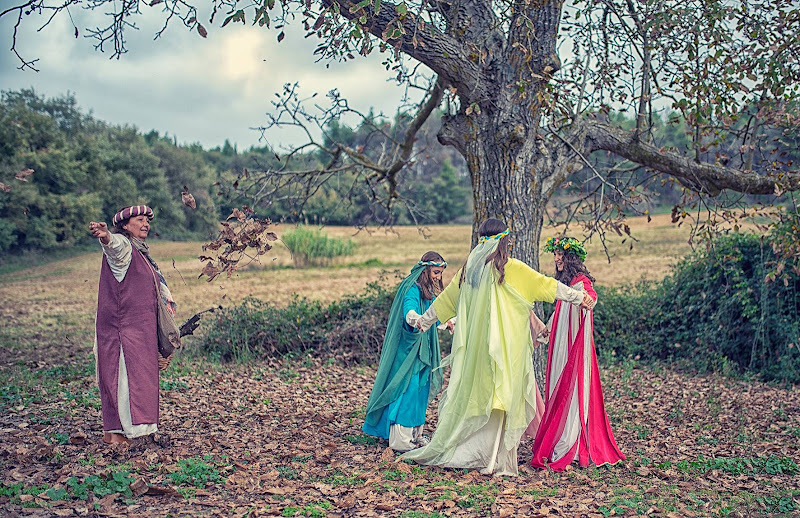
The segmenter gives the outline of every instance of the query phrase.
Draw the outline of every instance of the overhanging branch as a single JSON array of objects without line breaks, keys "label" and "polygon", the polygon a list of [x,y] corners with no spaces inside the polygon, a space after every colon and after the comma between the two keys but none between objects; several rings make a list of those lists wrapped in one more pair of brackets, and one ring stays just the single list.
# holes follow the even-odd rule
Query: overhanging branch
[{"label": "overhanging branch", "polygon": [[[473,98],[482,98],[488,95],[481,81],[482,73],[480,65],[470,58],[463,42],[448,34],[443,33],[440,29],[418,18],[416,13],[408,12],[403,15],[398,15],[398,4],[381,2],[377,13],[371,5],[359,7],[357,2],[347,1],[321,0],[321,5],[332,10],[334,3],[338,4],[338,14],[344,18],[353,22],[358,22],[360,17],[367,16],[368,22],[361,28],[375,37],[385,41],[387,45],[424,64],[432,70],[447,84],[456,86],[460,92],[470,92]],[[393,33],[395,27],[402,31],[398,38],[390,37],[384,40],[385,35]]]},{"label": "overhanging branch", "polygon": [[774,194],[783,191],[800,190],[800,173],[795,171],[764,174],[724,167],[717,164],[697,162],[692,158],[658,148],[635,138],[635,134],[596,120],[586,120],[580,123],[586,125],[586,138],[589,151],[606,150],[643,166],[675,177],[682,185],[699,192],[714,196],[726,189],[748,194]]}]

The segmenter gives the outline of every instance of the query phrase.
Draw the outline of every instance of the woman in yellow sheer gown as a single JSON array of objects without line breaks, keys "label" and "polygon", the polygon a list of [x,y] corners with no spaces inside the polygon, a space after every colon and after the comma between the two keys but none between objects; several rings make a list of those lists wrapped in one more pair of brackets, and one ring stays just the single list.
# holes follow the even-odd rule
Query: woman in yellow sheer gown
[{"label": "woman in yellow sheer gown", "polygon": [[538,393],[531,359],[533,350],[529,317],[534,302],[561,300],[578,305],[594,302],[583,293],[535,271],[522,262],[508,257],[508,228],[501,220],[489,219],[480,227],[478,243],[471,252],[465,265],[417,322],[417,327],[425,331],[438,320],[445,322],[457,314],[451,353],[441,364],[451,366],[450,380],[439,405],[439,423],[428,445],[406,453],[401,457],[423,464],[457,468],[479,469],[483,474],[512,475],[518,474],[517,449],[522,435],[531,423],[542,414],[537,402]]}]

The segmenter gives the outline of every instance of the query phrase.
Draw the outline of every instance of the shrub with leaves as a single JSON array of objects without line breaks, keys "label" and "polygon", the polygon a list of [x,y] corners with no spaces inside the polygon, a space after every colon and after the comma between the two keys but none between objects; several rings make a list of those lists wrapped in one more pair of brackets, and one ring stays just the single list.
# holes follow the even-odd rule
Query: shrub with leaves
[{"label": "shrub with leaves", "polygon": [[352,240],[330,237],[324,234],[321,229],[312,229],[301,225],[283,234],[282,240],[291,253],[295,266],[300,267],[311,265],[328,265],[336,258],[349,255],[354,252],[356,245]]},{"label": "shrub with leaves", "polygon": [[758,373],[765,379],[800,383],[800,275],[795,264],[782,269],[777,279],[773,272],[778,261],[786,261],[786,257],[775,257],[780,248],[775,243],[785,243],[784,227],[779,226],[762,238],[751,234],[735,233],[718,239],[705,250],[698,251],[677,265],[671,274],[659,284],[644,283],[631,287],[598,290],[601,302],[596,309],[595,326],[599,349],[610,347],[618,357],[638,356],[644,359],[684,359],[700,370],[732,370]]},{"label": "shrub with leaves", "polygon": [[209,319],[203,324],[199,347],[203,354],[222,361],[237,361],[257,357],[266,357],[284,355],[288,353],[309,353],[317,355],[330,355],[335,353],[336,358],[345,362],[370,362],[377,361],[384,335],[389,311],[396,292],[396,286],[388,288],[383,281],[369,284],[362,294],[349,296],[328,305],[297,296],[285,307],[278,307],[273,304],[253,298],[247,298],[239,307],[228,308],[215,314],[215,318]]}]

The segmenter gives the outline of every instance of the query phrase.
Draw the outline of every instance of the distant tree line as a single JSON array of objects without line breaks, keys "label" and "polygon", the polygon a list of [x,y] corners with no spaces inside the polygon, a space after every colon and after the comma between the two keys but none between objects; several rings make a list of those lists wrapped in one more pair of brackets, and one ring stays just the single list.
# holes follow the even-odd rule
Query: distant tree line
[{"label": "distant tree line", "polygon": [[[202,150],[176,146],[166,138],[149,138],[130,126],[111,126],[82,112],[71,94],[47,100],[29,89],[15,92],[3,92],[0,98],[0,181],[3,185],[0,194],[0,252],[27,249],[49,250],[69,246],[86,237],[88,220],[110,221],[111,216],[124,204],[147,203],[157,211],[159,232],[164,238],[185,239],[205,233],[216,227],[219,215],[216,201],[208,188],[218,177],[217,170],[204,158]],[[185,185],[197,199],[198,211],[182,205],[180,195]],[[25,170],[32,170],[33,174],[23,175]]]},{"label": "distant tree line", "polygon": [[[217,223],[235,208],[251,202],[244,191],[231,187],[247,180],[249,172],[280,167],[281,156],[268,147],[252,147],[241,152],[227,140],[221,146],[207,150],[198,144],[178,145],[174,138],[155,131],[143,133],[133,126],[115,126],[99,120],[81,110],[72,94],[47,99],[31,89],[0,92],[0,252],[65,248],[85,239],[88,220],[108,220],[124,204],[147,203],[155,209],[159,223],[154,228],[160,237],[171,239],[204,239],[217,230]],[[471,187],[466,165],[457,151],[437,144],[438,118],[430,118],[418,135],[414,164],[402,171],[400,187],[403,203],[396,206],[393,220],[400,224],[439,224],[471,221],[472,207]],[[327,182],[299,207],[292,196],[278,194],[253,206],[258,215],[278,221],[354,226],[363,223],[372,209],[369,199],[352,196],[352,178],[345,171],[333,182]],[[640,167],[626,168],[600,152],[589,157],[594,165],[563,187],[555,199],[569,200],[592,190],[598,180],[595,170],[611,175],[629,175],[630,183],[653,194],[666,206],[679,199],[681,191],[666,183],[647,184],[648,173]],[[369,154],[381,152],[368,131],[335,122],[327,129],[330,137]],[[657,139],[665,146],[685,148],[689,141],[679,121],[656,123]],[[181,204],[181,193],[185,188],[194,195],[198,207],[194,210]],[[310,169],[322,167],[321,158],[310,152],[302,158]],[[406,118],[401,114],[393,121],[373,117],[372,124],[401,125]]]},{"label": "distant tree line", "polygon": [[[160,237],[171,239],[203,239],[216,230],[219,221],[227,216],[233,208],[250,202],[232,189],[225,189],[251,171],[276,166],[281,158],[270,148],[254,147],[240,153],[227,139],[221,147],[207,150],[198,144],[178,145],[172,137],[153,131],[143,133],[133,126],[115,126],[96,119],[79,108],[73,93],[48,99],[31,89],[0,92],[0,253],[27,250],[49,250],[71,246],[86,237],[86,223],[91,220],[108,220],[124,204],[147,203],[156,211],[158,222],[154,229]],[[419,209],[419,224],[446,223],[471,214],[469,181],[462,164],[453,163],[454,153],[442,148],[438,154],[423,156],[408,175],[413,176],[403,192]],[[357,224],[363,208],[357,202],[344,205],[348,178],[343,174],[339,184],[316,192],[301,210],[281,201],[279,195],[254,208],[260,216],[282,221],[340,225]],[[340,126],[331,130],[350,136],[353,146],[365,145],[358,130]],[[196,198],[197,209],[192,210],[182,204],[181,197],[184,187]],[[310,167],[316,167],[317,157],[310,155],[306,158]],[[402,213],[396,220],[401,223],[411,223]],[[426,135],[435,139],[435,131]]]}]

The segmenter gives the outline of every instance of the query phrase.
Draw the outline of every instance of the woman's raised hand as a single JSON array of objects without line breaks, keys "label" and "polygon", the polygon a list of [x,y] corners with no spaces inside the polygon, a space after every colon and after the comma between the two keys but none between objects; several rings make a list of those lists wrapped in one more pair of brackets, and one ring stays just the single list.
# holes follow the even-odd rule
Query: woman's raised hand
[{"label": "woman's raised hand", "polygon": [[100,240],[104,244],[108,244],[110,241],[110,234],[108,230],[106,222],[89,222],[89,230],[92,235]]}]

